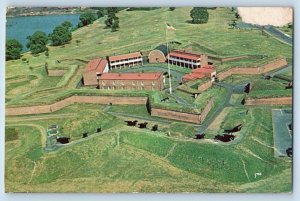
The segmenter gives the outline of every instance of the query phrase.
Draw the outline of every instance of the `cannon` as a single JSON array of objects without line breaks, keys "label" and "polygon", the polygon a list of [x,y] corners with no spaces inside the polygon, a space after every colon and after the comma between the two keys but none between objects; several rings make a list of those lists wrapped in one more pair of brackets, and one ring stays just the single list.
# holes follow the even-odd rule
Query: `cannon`
[{"label": "cannon", "polygon": [[62,144],[66,144],[70,142],[70,138],[68,137],[59,137],[58,139],[57,137],[57,142],[58,142]]},{"label": "cannon", "polygon": [[149,123],[145,122],[143,123],[139,123],[138,126],[139,124],[139,128],[147,128],[147,124]]},{"label": "cannon", "polygon": [[152,125],[152,131],[157,131],[158,129],[158,125],[154,125],[153,127]]},{"label": "cannon", "polygon": [[136,126],[136,125],[138,121],[136,120],[134,121],[125,121],[127,124],[127,126]]},{"label": "cannon", "polygon": [[196,134],[194,139],[204,139],[205,135],[204,133],[200,134]]}]

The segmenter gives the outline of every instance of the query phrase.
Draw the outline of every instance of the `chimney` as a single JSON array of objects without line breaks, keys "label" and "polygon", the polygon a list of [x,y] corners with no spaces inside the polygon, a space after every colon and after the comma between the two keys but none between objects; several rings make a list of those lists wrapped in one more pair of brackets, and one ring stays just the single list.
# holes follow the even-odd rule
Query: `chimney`
[{"label": "chimney", "polygon": [[201,67],[209,65],[208,64],[208,56],[204,54],[201,55],[201,60],[200,61],[201,63]]}]

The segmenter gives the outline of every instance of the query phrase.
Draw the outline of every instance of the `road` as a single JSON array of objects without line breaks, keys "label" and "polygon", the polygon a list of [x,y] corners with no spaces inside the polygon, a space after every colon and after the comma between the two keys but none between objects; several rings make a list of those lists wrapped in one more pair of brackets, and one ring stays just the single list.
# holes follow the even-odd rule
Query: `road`
[{"label": "road", "polygon": [[264,28],[265,32],[266,32],[270,35],[271,35],[275,38],[279,40],[280,40],[280,41],[292,46],[293,44],[293,38],[292,38],[286,34],[279,30],[273,26],[264,26]]}]

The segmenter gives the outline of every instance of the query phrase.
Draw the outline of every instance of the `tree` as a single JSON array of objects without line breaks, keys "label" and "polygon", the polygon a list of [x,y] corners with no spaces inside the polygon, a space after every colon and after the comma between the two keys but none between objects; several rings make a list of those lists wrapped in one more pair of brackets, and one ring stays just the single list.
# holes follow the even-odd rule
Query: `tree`
[{"label": "tree", "polygon": [[87,26],[85,25],[91,24],[94,20],[95,22],[96,18],[94,14],[89,12],[81,14],[79,18],[80,22],[79,21],[78,27]]},{"label": "tree", "polygon": [[51,45],[56,46],[62,45],[68,43],[72,38],[72,32],[71,34],[72,25],[69,21],[65,21],[60,25],[54,28],[53,32],[50,35],[49,33],[49,38],[51,41]]},{"label": "tree", "polygon": [[98,7],[97,16],[99,18],[104,17],[107,13],[107,8],[103,7],[99,8]]},{"label": "tree", "polygon": [[36,31],[32,36],[28,36],[27,38],[28,42],[26,46],[30,49],[31,53],[35,55],[36,54],[46,51],[48,48],[46,46],[48,42],[48,38],[45,33],[40,31]]},{"label": "tree", "polygon": [[107,13],[118,13],[119,12],[119,8],[115,7],[108,7],[107,9]]},{"label": "tree", "polygon": [[117,30],[119,27],[119,20],[117,16],[113,21],[112,28],[111,26],[112,32],[118,31]]},{"label": "tree", "polygon": [[71,29],[73,25],[72,24],[70,21],[65,21],[60,25],[66,28]]},{"label": "tree", "polygon": [[117,31],[117,30],[119,27],[119,19],[115,14],[114,10],[109,10],[107,18],[105,21],[106,27],[107,27],[112,29],[112,32]]},{"label": "tree", "polygon": [[169,11],[174,11],[175,9],[175,7],[169,7]]},{"label": "tree", "polygon": [[10,60],[19,59],[21,57],[21,53],[23,46],[20,42],[15,39],[9,39],[8,41],[7,39],[6,46],[6,60]]},{"label": "tree", "polygon": [[209,16],[209,12],[208,14],[207,8],[198,7],[194,7],[190,12],[190,15],[192,19],[192,23],[196,24],[200,24],[207,23]]}]

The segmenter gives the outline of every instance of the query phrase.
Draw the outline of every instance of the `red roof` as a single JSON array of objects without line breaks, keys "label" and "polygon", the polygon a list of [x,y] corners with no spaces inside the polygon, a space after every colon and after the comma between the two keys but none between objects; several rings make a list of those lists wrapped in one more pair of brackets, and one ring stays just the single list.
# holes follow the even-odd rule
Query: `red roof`
[{"label": "red roof", "polygon": [[175,51],[171,51],[169,54],[169,56],[178,57],[184,58],[187,59],[196,60],[200,59],[201,56],[198,54],[184,51],[180,50],[173,50]]},{"label": "red roof", "polygon": [[135,53],[130,53],[121,55],[111,56],[109,57],[109,61],[114,61],[126,59],[137,57],[142,57],[141,53],[139,52],[133,52]]},{"label": "red roof", "polygon": [[203,78],[206,76],[204,74],[192,73],[191,74],[187,74],[182,77],[183,80],[191,80]]},{"label": "red roof", "polygon": [[197,68],[192,70],[192,73],[184,75],[184,76],[181,78],[185,81],[197,79],[200,79],[208,76],[209,74],[209,77],[211,73],[215,72],[215,67],[212,65],[208,65],[200,68]]},{"label": "red roof", "polygon": [[215,67],[212,65],[208,65],[200,68],[197,68],[192,70],[192,73],[204,73],[208,74],[209,73],[213,73],[215,71]]},{"label": "red roof", "polygon": [[162,72],[157,72],[149,73],[151,72],[147,72],[145,73],[103,73],[100,78],[100,80],[156,80],[160,78],[162,74]]},{"label": "red roof", "polygon": [[105,67],[107,64],[107,60],[99,58],[95,59],[94,59],[90,61],[87,65],[85,69],[85,72],[95,71],[101,73],[104,71]]}]

